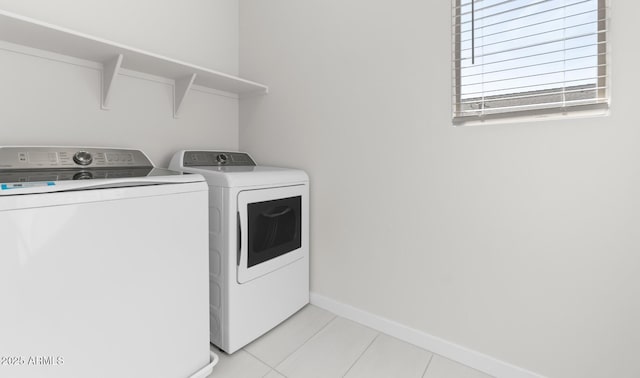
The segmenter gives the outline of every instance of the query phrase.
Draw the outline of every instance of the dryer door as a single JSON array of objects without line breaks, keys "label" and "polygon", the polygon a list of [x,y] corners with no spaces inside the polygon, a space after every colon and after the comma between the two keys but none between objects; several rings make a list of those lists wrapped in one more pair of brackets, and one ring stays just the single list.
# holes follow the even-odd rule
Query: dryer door
[{"label": "dryer door", "polygon": [[302,185],[241,191],[238,195],[238,260],[237,281],[241,284],[252,280],[293,262],[303,257],[305,250],[303,239],[303,213],[306,209],[307,186]]}]

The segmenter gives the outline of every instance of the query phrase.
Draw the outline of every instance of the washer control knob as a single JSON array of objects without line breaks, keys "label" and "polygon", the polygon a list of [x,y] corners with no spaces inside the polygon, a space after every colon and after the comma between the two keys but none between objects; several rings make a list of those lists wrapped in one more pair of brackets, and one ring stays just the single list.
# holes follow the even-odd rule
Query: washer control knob
[{"label": "washer control knob", "polygon": [[78,151],[73,157],[74,162],[78,164],[79,165],[86,166],[92,163],[93,159],[92,155],[88,152],[84,151]]},{"label": "washer control knob", "polygon": [[225,154],[218,154],[216,157],[217,162],[220,164],[226,164],[228,159],[227,155]]}]

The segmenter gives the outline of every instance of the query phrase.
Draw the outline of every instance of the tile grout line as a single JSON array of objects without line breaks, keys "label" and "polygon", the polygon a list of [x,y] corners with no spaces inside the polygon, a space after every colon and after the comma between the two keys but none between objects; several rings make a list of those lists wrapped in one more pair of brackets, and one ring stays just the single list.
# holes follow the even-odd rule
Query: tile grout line
[{"label": "tile grout line", "polygon": [[271,366],[267,363],[247,350],[243,348],[242,351],[243,351],[249,355],[265,365],[266,366],[270,368],[269,373],[268,371],[265,375],[269,374],[271,370],[275,370],[275,368]]},{"label": "tile grout line", "polygon": [[344,378],[351,370],[362,357],[371,346],[378,338],[381,334],[381,333],[376,331],[377,334],[367,346],[354,362],[353,362],[349,368],[342,376]]},{"label": "tile grout line", "polygon": [[275,372],[285,378],[287,378],[286,376],[274,368],[273,368],[263,376],[263,378],[272,373],[273,372]]},{"label": "tile grout line", "polygon": [[276,367],[272,367],[272,368],[280,373],[277,369],[277,366],[281,365],[286,360],[304,346],[317,335],[321,332],[326,328],[338,318],[338,316],[332,313],[330,313],[334,316],[327,323],[316,332],[312,335],[302,344],[297,348],[287,355],[280,361],[276,364]]},{"label": "tile grout line", "polygon": [[286,375],[274,368],[272,371],[273,371],[285,378],[289,378]]},{"label": "tile grout line", "polygon": [[435,355],[435,353],[431,352],[431,356],[426,366],[422,375],[422,378],[425,378],[425,376]]}]

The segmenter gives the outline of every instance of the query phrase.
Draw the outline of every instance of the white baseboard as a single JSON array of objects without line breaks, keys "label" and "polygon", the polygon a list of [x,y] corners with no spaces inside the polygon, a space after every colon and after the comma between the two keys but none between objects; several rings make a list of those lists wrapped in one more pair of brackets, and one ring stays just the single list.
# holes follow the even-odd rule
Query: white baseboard
[{"label": "white baseboard", "polygon": [[310,293],[310,303],[342,317],[359,323],[386,334],[473,368],[497,378],[544,378],[543,376],[470,349],[464,347],[440,338],[406,326],[396,322],[373,314],[315,293]]}]

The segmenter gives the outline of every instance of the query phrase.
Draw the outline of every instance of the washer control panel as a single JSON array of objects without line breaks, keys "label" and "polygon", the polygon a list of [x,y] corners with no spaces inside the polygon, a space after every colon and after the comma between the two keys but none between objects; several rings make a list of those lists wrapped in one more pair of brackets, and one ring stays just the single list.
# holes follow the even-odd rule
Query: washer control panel
[{"label": "washer control panel", "polygon": [[153,167],[152,163],[141,151],[121,149],[68,147],[0,147],[0,169],[36,169],[59,168],[108,168],[131,167]]},{"label": "washer control panel", "polygon": [[192,166],[255,166],[256,164],[247,153],[234,152],[209,151],[185,151],[183,158],[183,166],[187,167]]}]

